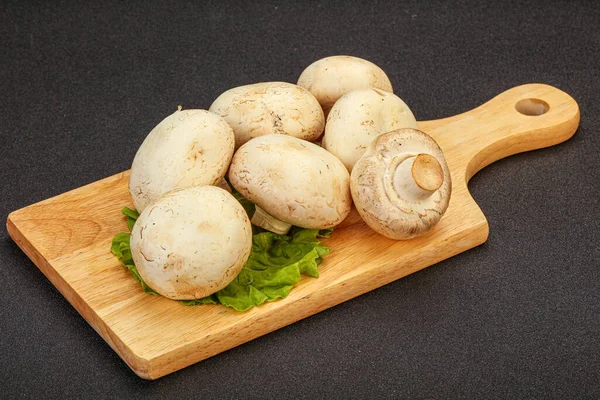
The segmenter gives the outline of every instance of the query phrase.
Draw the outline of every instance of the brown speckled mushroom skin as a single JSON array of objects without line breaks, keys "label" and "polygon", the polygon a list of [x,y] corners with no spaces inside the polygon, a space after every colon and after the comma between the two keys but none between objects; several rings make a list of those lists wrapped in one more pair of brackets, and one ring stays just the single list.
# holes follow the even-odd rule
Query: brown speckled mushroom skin
[{"label": "brown speckled mushroom skin", "polygon": [[[410,239],[424,234],[429,231],[438,223],[448,206],[452,189],[451,175],[442,151],[433,138],[423,132],[413,129],[407,128],[390,132],[380,136],[371,143],[362,157],[355,165],[351,175],[351,193],[357,210],[365,222],[374,230],[384,236],[397,240]],[[403,198],[395,191],[390,179],[393,174],[394,162],[420,154],[428,154],[434,157],[442,167],[444,180],[440,187],[425,200],[412,200]]]},{"label": "brown speckled mushroom skin", "polygon": [[163,296],[173,299],[186,300],[203,298],[227,286],[239,273],[248,259],[252,244],[252,228],[246,212],[238,201],[229,192],[214,186],[203,186],[171,191],[150,204],[140,215],[131,232],[131,248],[133,260],[141,276],[148,285]]},{"label": "brown speckled mushroom skin", "polygon": [[354,90],[341,97],[332,108],[328,116],[325,131],[321,145],[341,160],[350,171],[374,138],[381,134],[402,128],[418,128],[415,117],[406,103],[395,94],[378,89],[364,89]]},{"label": "brown speckled mushroom skin", "polygon": [[177,111],[164,119],[149,133],[138,150],[133,161],[129,183],[129,190],[136,209],[142,212],[147,205],[169,191],[176,189],[197,186],[218,184],[225,175],[234,152],[234,135],[231,128],[224,119],[205,110],[191,110]]},{"label": "brown speckled mushroom skin", "polygon": [[315,144],[289,136],[281,135],[268,135],[250,140],[236,152],[232,161],[229,172],[230,182],[243,196],[259,206],[269,214],[277,219],[300,227],[312,229],[324,229],[336,226],[347,216],[351,209],[350,180],[349,174],[342,162],[330,153]]},{"label": "brown speckled mushroom skin", "polygon": [[309,90],[319,102],[326,114],[340,97],[353,90],[360,89],[375,88],[390,92],[394,91],[390,80],[381,68],[368,60],[346,55],[338,55],[319,59],[307,67],[300,75],[297,84]]},{"label": "brown speckled mushroom skin", "polygon": [[210,107],[209,111],[219,115],[225,119],[233,129],[237,148],[253,138],[273,133],[288,135],[309,141],[317,140],[324,130],[325,118],[319,103],[309,91],[299,86],[284,82],[263,82],[234,88],[221,94]]}]

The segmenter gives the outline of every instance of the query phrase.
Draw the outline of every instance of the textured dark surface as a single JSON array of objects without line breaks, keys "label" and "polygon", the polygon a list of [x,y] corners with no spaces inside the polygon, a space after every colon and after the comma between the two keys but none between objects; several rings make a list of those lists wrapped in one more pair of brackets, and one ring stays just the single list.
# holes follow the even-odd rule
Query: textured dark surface
[{"label": "textured dark surface", "polygon": [[388,73],[398,94],[410,105],[418,119],[435,119],[468,110],[513,86],[531,82],[549,83],[571,94],[580,104],[582,116],[579,132],[565,144],[504,159],[484,169],[471,180],[470,189],[490,221],[490,237],[486,244],[329,310],[151,383],[136,377],[9,238],[5,229],[0,229],[0,397],[192,398],[600,398],[600,174],[598,165],[600,146],[600,28],[600,6],[587,2],[536,1],[507,3],[393,2],[313,3],[288,7],[278,2],[249,5],[221,2],[98,2],[82,6],[56,2],[1,2],[0,7],[0,215],[4,220],[9,212],[129,168],[136,149],[150,129],[180,104],[187,108],[207,108],[222,91],[238,85],[271,80],[296,81],[301,71],[315,59],[334,54],[352,54],[376,62]]}]

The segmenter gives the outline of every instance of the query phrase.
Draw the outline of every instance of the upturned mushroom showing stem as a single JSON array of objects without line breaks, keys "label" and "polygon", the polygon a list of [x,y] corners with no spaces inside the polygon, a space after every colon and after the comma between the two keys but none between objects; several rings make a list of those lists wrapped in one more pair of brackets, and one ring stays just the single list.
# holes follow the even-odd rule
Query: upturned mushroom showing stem
[{"label": "upturned mushroom showing stem", "polygon": [[446,161],[440,148],[432,138],[419,130],[407,128],[390,132],[380,136],[372,142],[363,156],[355,165],[351,175],[351,189],[353,200],[360,215],[369,226],[382,235],[392,239],[408,239],[419,236],[429,231],[438,223],[448,206],[452,187],[450,173]]}]

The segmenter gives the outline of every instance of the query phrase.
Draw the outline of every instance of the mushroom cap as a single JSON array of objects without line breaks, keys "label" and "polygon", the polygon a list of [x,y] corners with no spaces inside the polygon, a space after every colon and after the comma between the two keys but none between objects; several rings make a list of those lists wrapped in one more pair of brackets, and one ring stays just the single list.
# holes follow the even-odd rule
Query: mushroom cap
[{"label": "mushroom cap", "polygon": [[174,189],[218,184],[225,174],[234,152],[234,135],[232,129],[223,118],[205,110],[182,110],[171,114],[158,124],[147,136],[138,150],[133,161],[129,181],[129,190],[136,209],[141,212],[150,203],[162,195]]},{"label": "mushroom cap", "polygon": [[326,229],[337,225],[347,216],[351,209],[350,180],[349,173],[341,162],[333,155],[315,144],[289,136],[272,134],[252,139],[241,147],[234,155],[229,172],[230,183],[246,198],[260,207],[270,215],[282,221],[305,228],[314,229]]},{"label": "mushroom cap", "polygon": [[[382,235],[392,239],[408,239],[422,235],[433,228],[439,221],[447,209],[452,189],[451,175],[442,151],[433,138],[417,129],[406,128],[393,131],[379,136],[370,144],[365,153],[355,165],[351,174],[351,190],[354,203],[363,220],[373,229]],[[408,161],[412,178],[399,181],[397,177]],[[416,197],[405,187],[411,185],[427,195],[424,197]]]},{"label": "mushroom cap", "polygon": [[300,75],[297,84],[309,90],[316,98],[323,108],[327,110],[332,107],[337,100],[345,94],[353,90],[367,88],[376,88],[391,92],[393,91],[392,84],[383,70],[372,62],[356,57],[344,55],[338,55],[322,58],[312,63]]},{"label": "mushroom cap", "polygon": [[248,259],[252,244],[252,228],[247,215],[240,203],[231,194],[213,185],[174,190],[164,195],[144,209],[133,227],[130,241],[133,260],[141,277],[154,290],[164,296],[173,299],[197,299],[202,298],[224,288],[238,275]]},{"label": "mushroom cap", "polygon": [[310,141],[318,139],[322,134],[325,123],[325,118],[321,107],[313,95],[306,89],[290,83],[282,82],[264,82],[233,88],[222,93],[212,104],[208,110],[223,117],[233,129],[237,148],[253,138],[272,133],[284,134]]},{"label": "mushroom cap", "polygon": [[350,171],[358,160],[364,153],[367,147],[378,135],[402,128],[418,128],[417,122],[413,114],[405,102],[393,93],[371,88],[351,91],[340,98],[331,109],[328,118],[322,143],[323,147],[338,157]]}]

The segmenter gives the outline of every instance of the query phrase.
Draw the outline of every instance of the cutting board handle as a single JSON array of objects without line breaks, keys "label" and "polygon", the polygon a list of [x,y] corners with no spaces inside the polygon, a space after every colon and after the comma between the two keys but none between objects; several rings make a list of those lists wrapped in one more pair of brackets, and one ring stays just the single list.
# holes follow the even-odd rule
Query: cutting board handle
[{"label": "cutting board handle", "polygon": [[570,95],[554,87],[543,84],[526,84],[507,90],[480,106],[470,111],[448,118],[420,123],[421,129],[432,134],[444,150],[461,153],[448,158],[459,160],[459,165],[452,166],[464,173],[466,182],[478,171],[493,162],[505,157],[518,153],[550,146],[560,143],[570,138],[576,132],[580,119],[579,105]]}]

